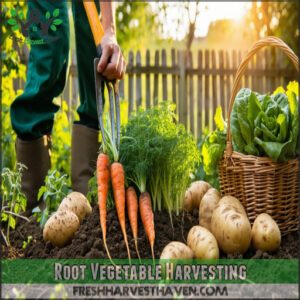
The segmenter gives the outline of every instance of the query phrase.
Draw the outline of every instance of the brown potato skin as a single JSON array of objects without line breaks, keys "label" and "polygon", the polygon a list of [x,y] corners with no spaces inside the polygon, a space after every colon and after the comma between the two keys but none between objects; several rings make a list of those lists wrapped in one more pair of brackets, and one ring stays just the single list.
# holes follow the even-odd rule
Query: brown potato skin
[{"label": "brown potato skin", "polygon": [[193,251],[186,245],[184,243],[176,241],[172,241],[165,246],[161,254],[160,259],[192,259],[194,255]]},{"label": "brown potato skin", "polygon": [[202,259],[218,259],[219,257],[219,250],[217,241],[211,232],[202,226],[196,225],[191,228],[188,234],[187,239],[187,245],[191,248],[194,253],[195,258]]},{"label": "brown potato skin", "polygon": [[204,227],[210,231],[211,231],[211,218],[214,210],[217,206],[221,197],[219,191],[213,188],[210,188],[205,194],[202,199],[200,203],[199,210],[199,225]]},{"label": "brown potato skin", "polygon": [[250,245],[251,241],[251,226],[249,221],[246,215],[242,214],[238,208],[228,205],[220,205],[214,210],[211,221],[211,229],[218,242],[219,246],[225,253],[230,254],[242,254],[247,251]]},{"label": "brown potato skin", "polygon": [[210,184],[204,181],[194,181],[187,190],[185,194],[184,203],[184,209],[189,212],[190,212],[195,208],[199,208],[200,202],[204,195],[208,190],[211,187]]},{"label": "brown potato skin", "polygon": [[247,216],[247,214],[244,207],[238,199],[232,196],[231,196],[228,195],[221,198],[218,204],[221,205],[229,205],[235,207],[238,211],[246,216]]},{"label": "brown potato skin", "polygon": [[43,237],[45,241],[50,241],[53,245],[58,247],[62,247],[69,243],[78,229],[80,225],[79,219],[73,212],[69,211],[57,211],[48,219],[44,227],[43,232]]},{"label": "brown potato skin", "polygon": [[263,214],[258,215],[255,220],[252,227],[252,243],[255,249],[259,249],[266,252],[273,252],[277,250],[280,246],[281,242],[281,233],[279,228],[277,224],[273,218],[269,215],[265,213],[261,213]]},{"label": "brown potato skin", "polygon": [[76,192],[72,192],[64,198],[59,206],[58,210],[63,211],[65,210],[69,210],[76,214],[80,222],[81,223],[85,216],[90,214],[92,211],[92,209],[87,199],[82,193]]}]

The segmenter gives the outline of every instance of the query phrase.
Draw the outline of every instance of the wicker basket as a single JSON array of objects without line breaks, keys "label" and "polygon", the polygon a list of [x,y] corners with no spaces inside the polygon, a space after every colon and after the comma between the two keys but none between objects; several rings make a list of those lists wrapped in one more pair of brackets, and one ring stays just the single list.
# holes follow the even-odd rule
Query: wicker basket
[{"label": "wicker basket", "polygon": [[259,213],[267,213],[271,215],[278,224],[282,233],[285,234],[298,229],[299,219],[298,207],[299,199],[299,159],[294,159],[284,163],[276,163],[265,157],[258,157],[250,155],[246,155],[233,151],[232,144],[232,138],[230,132],[230,116],[235,98],[239,88],[240,81],[250,59],[262,48],[266,46],[273,46],[281,49],[291,60],[299,72],[298,58],[290,48],[281,40],[275,37],[267,37],[254,44],[242,61],[238,68],[232,90],[228,113],[227,146],[223,158],[219,165],[219,171],[221,191],[222,195],[232,195],[239,199],[246,209],[251,224]]}]

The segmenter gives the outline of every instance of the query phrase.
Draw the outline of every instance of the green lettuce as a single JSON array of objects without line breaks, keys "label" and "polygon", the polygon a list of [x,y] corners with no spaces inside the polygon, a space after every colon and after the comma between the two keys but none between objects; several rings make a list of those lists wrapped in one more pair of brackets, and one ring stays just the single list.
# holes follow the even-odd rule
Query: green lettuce
[{"label": "green lettuce", "polygon": [[296,157],[297,153],[297,144],[299,127],[298,96],[298,82],[290,82],[286,91],[281,87],[277,88],[272,95],[261,95],[252,91],[248,88],[244,88],[240,90],[236,97],[232,112],[230,121],[233,147],[235,151],[249,155],[266,156],[277,162],[283,162]]}]

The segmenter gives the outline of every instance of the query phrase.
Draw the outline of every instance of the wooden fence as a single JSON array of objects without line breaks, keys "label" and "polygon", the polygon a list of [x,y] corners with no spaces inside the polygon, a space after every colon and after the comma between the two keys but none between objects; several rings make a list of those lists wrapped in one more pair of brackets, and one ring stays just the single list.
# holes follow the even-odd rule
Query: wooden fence
[{"label": "wooden fence", "polygon": [[[202,133],[205,127],[213,128],[213,116],[217,106],[221,105],[225,117],[226,115],[235,73],[244,53],[235,50],[231,51],[200,50],[196,53],[188,53],[174,49],[167,51],[163,49],[151,53],[148,49],[145,54],[138,51],[136,53],[130,52],[127,59],[127,69],[125,78],[120,83],[120,97],[128,101],[128,115],[140,106],[149,107],[163,100],[168,100],[176,103],[179,120],[197,137]],[[253,58],[245,75],[242,79],[241,86],[250,88],[261,93],[266,93],[272,91],[279,85],[285,85],[288,81],[297,79],[297,74],[282,53],[272,49],[266,49]],[[78,104],[79,98],[76,64],[76,59],[73,54],[66,86],[62,96],[68,102],[71,109],[75,108]]]}]

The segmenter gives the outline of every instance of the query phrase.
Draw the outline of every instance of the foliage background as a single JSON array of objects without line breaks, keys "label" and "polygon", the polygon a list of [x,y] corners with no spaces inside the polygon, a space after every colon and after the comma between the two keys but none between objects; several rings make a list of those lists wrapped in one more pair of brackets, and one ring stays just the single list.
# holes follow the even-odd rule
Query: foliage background
[{"label": "foliage background", "polygon": [[[177,49],[183,49],[187,47],[187,40],[192,38],[190,45],[192,52],[201,48],[228,49],[237,46],[246,49],[252,42],[260,37],[272,34],[281,37],[291,46],[294,51],[298,51],[299,30],[298,26],[299,12],[299,1],[282,1],[272,2],[268,1],[254,2],[243,18],[237,22],[230,19],[218,20],[211,23],[206,38],[198,37],[193,33],[191,37],[191,32],[195,19],[190,17],[194,12],[192,7],[196,7],[189,2],[176,3],[172,2],[160,2],[156,4],[148,2],[125,1],[117,2],[116,13],[117,37],[126,57],[130,50],[140,50],[143,56],[146,49],[166,48],[167,52],[173,47]],[[10,9],[14,8],[26,15],[26,1],[2,1],[1,18],[1,27],[2,31],[1,40],[2,51],[1,56],[2,61],[1,92],[2,105],[1,122],[2,127],[1,154],[1,163],[3,167],[15,168],[16,162],[14,144],[16,138],[10,123],[9,108],[12,101],[23,91],[14,89],[14,80],[26,80],[26,66],[24,62],[24,53],[29,52],[24,44],[15,42],[8,37],[12,34],[11,27],[7,25],[7,21],[10,16]],[[70,160],[71,128],[67,115],[68,108],[61,98],[55,99],[58,104],[64,103],[61,107],[60,111],[56,114],[52,137],[53,138],[52,163],[58,171],[70,174]],[[179,40],[161,36],[165,29],[168,7],[177,6],[181,13],[177,15],[177,21],[173,25],[185,29],[185,37]],[[71,47],[70,51],[74,53],[74,33],[71,9],[71,3],[68,2],[70,15]],[[122,105],[122,123],[127,122],[127,102],[123,100]],[[197,10],[195,14],[196,21],[201,24],[201,15],[202,11],[197,15]],[[186,15],[189,15],[188,22],[183,23]],[[21,37],[21,33],[17,32],[15,37]],[[196,5],[201,5],[202,1],[197,1]]]}]

